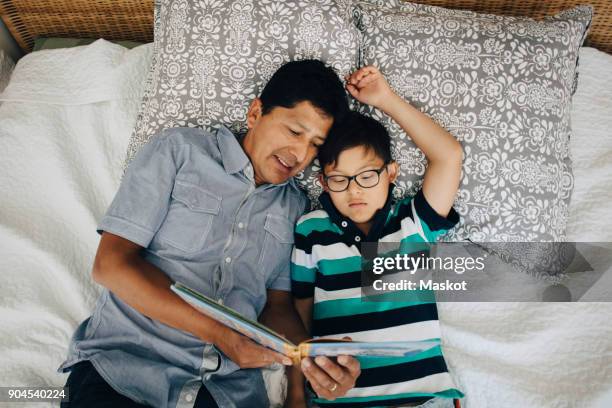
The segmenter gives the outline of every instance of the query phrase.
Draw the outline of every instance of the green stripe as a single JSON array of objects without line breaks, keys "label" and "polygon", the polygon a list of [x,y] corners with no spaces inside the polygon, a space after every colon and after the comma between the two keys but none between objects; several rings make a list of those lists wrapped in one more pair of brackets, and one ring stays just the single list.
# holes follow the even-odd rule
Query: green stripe
[{"label": "green stripe", "polygon": [[[313,319],[323,319],[333,317],[348,316],[376,312],[381,312],[405,307],[414,306],[426,303],[434,303],[435,298],[431,298],[431,301],[397,301],[398,296],[391,293],[384,293],[379,295],[366,297],[331,300],[324,301],[314,304]],[[385,298],[392,300],[390,301],[384,301]]]},{"label": "green stripe", "polygon": [[318,231],[323,232],[328,231],[343,234],[343,233],[336,225],[331,222],[329,218],[310,218],[296,225],[296,232],[302,235],[306,236],[314,231]]},{"label": "green stripe", "polygon": [[336,398],[333,402],[318,398],[312,400],[316,403],[344,403],[342,404],[376,401],[380,401],[382,402],[393,399],[416,397],[430,397],[453,398],[463,398],[464,394],[456,389],[452,388],[440,392],[432,393],[404,393],[387,395],[363,397],[343,398]]},{"label": "green stripe", "polygon": [[442,356],[442,351],[440,346],[436,346],[430,349],[414,355],[399,357],[357,357],[360,363],[361,369],[367,369],[401,364],[420,360],[433,357]]},{"label": "green stripe", "polygon": [[290,270],[291,270],[291,279],[296,281],[312,283],[315,281],[316,272],[316,268],[309,268],[292,262]]},{"label": "green stripe", "polygon": [[318,261],[319,271],[324,275],[332,275],[348,273],[352,272],[361,271],[361,263],[362,259],[361,256],[350,256],[350,257],[335,259],[322,259]]}]

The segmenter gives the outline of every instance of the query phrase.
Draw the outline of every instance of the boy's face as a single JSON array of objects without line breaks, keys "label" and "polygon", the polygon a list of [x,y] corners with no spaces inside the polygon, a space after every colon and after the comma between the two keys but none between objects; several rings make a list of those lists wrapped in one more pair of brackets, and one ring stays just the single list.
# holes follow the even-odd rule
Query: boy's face
[{"label": "boy's face", "polygon": [[265,183],[278,184],[283,182],[303,170],[316,156],[319,147],[325,140],[333,122],[333,118],[323,114],[310,103],[306,101],[298,103],[292,108],[276,107],[266,114],[262,115],[262,107],[260,99],[255,99],[250,106],[247,116],[248,131],[243,141],[243,147],[253,166],[257,185]]},{"label": "boy's face", "polygon": [[[395,181],[397,174],[397,166],[396,162],[390,162],[380,174],[379,183],[373,187],[365,188],[358,185],[353,178],[347,189],[341,192],[332,192],[322,180],[322,184],[329,194],[334,205],[341,214],[351,219],[361,230],[369,230],[370,224],[376,211],[382,208],[386,202],[390,183]],[[376,155],[373,150],[360,146],[341,151],[336,162],[323,168],[325,176],[353,176],[367,170],[379,170],[384,164],[383,159]]]}]

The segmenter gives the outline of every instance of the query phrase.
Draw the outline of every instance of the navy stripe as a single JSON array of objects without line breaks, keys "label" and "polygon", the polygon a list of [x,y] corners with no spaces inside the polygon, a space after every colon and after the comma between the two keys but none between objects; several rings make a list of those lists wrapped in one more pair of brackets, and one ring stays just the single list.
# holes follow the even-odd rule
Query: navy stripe
[{"label": "navy stripe", "polygon": [[345,289],[360,288],[362,280],[361,278],[362,272],[358,271],[340,274],[328,275],[323,274],[319,271],[317,271],[316,282],[316,286],[326,291],[342,290]]},{"label": "navy stripe", "polygon": [[312,332],[314,336],[325,336],[346,333],[360,332],[399,326],[407,324],[434,320],[438,320],[437,308],[435,303],[424,303],[385,311],[351,315],[352,316],[340,316],[313,320]]},{"label": "navy stripe", "polygon": [[291,283],[291,290],[293,295],[297,298],[309,298],[314,296],[314,283],[304,282],[292,280]]},{"label": "navy stripe", "polygon": [[312,247],[315,245],[330,245],[338,243],[344,243],[350,247],[353,243],[346,234],[342,234],[329,230],[323,231],[313,231],[306,236],[298,233],[295,234],[295,247],[301,250],[308,254],[312,254]]},{"label": "navy stripe", "polygon": [[419,379],[431,375],[448,372],[443,356],[436,356],[423,359],[395,365],[378,367],[362,370],[360,375],[356,381],[356,387],[369,387],[389,384],[409,381]]},{"label": "navy stripe", "polygon": [[420,189],[414,198],[415,208],[419,216],[427,225],[431,231],[443,230],[448,230],[454,227],[459,221],[459,216],[452,206],[447,217],[443,217],[434,210],[427,201],[423,193]]}]

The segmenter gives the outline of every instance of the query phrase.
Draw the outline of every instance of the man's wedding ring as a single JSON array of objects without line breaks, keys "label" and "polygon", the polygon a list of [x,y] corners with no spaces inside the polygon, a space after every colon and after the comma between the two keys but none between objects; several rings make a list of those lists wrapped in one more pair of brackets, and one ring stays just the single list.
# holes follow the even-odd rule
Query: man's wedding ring
[{"label": "man's wedding ring", "polygon": [[330,388],[330,392],[334,392],[338,387],[338,383],[334,383],[333,387]]}]

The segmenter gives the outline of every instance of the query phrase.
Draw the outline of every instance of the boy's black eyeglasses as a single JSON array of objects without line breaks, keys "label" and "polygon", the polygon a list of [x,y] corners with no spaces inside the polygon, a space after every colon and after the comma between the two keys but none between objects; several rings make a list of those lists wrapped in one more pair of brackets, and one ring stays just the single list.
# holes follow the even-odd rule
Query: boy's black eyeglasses
[{"label": "boy's black eyeglasses", "polygon": [[323,177],[326,184],[330,191],[335,192],[341,192],[347,190],[352,180],[354,180],[361,188],[371,188],[376,186],[380,180],[380,175],[387,167],[388,163],[385,163],[382,167],[376,170],[366,170],[355,175],[351,176],[336,175]]}]

